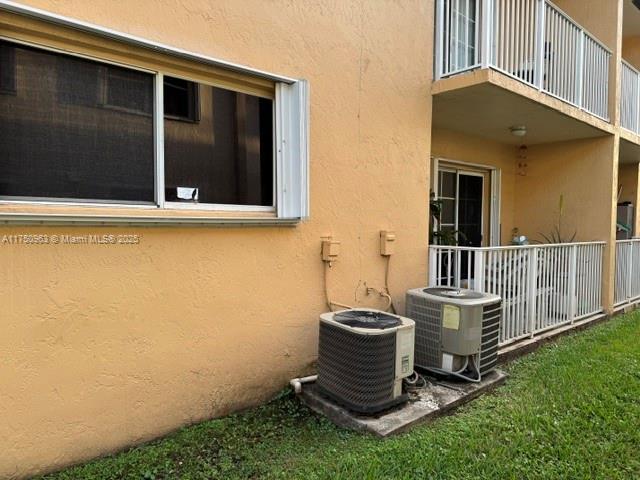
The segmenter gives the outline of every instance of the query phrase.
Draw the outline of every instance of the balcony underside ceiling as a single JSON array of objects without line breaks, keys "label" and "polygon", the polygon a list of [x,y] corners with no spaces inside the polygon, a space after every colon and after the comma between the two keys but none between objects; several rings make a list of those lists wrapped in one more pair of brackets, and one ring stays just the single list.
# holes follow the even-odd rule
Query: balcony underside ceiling
[{"label": "balcony underside ceiling", "polygon": [[[434,88],[433,105],[433,127],[453,130],[494,140],[503,143],[515,145],[544,143],[596,137],[607,135],[611,133],[544,104],[491,82],[483,82],[448,90],[444,88]],[[510,126],[526,125],[527,133],[525,137],[517,137],[511,134]],[[562,107],[566,110],[576,110],[577,114],[584,117],[585,113],[565,103]],[[520,89],[525,91],[531,90],[533,96],[545,95],[536,90],[523,85]],[[449,82],[454,78],[442,80],[438,83]],[[596,123],[605,123],[593,117]],[[550,99],[554,102],[560,102],[555,99]]]},{"label": "balcony underside ceiling", "polygon": [[627,140],[623,138],[620,139],[619,158],[619,164],[627,164],[640,163],[640,146],[636,143]]}]

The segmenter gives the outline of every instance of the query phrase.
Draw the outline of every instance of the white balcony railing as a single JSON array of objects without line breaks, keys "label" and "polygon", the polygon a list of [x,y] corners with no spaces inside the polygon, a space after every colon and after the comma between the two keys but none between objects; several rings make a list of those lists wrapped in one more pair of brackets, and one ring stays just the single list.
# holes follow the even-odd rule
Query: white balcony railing
[{"label": "white balcony railing", "polygon": [[630,240],[617,240],[616,245],[615,282],[615,294],[614,302],[616,306],[634,302],[640,300],[640,239],[634,239]]},{"label": "white balcony railing", "polygon": [[437,0],[436,23],[436,49],[435,74],[437,79],[478,68],[492,68],[585,110],[608,121],[609,73],[611,53],[607,48],[548,0]]},{"label": "white balcony railing", "polygon": [[623,59],[621,69],[621,78],[622,88],[620,100],[620,108],[621,106],[620,116],[621,126],[626,129],[640,135],[640,73]]},{"label": "white balcony railing", "polygon": [[604,242],[590,242],[550,245],[485,247],[430,246],[429,281],[430,286],[456,286],[496,294],[502,297],[503,314],[500,333],[500,344],[504,345],[597,314],[603,310],[601,292]]}]

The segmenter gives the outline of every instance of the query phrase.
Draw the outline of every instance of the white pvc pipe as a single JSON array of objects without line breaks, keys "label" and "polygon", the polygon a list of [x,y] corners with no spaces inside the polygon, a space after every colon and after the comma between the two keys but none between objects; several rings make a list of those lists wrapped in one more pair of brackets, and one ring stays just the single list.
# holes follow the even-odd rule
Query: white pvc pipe
[{"label": "white pvc pipe", "polygon": [[294,390],[296,394],[300,394],[302,391],[302,384],[307,383],[315,382],[317,379],[317,375],[310,375],[312,376],[308,376],[299,378],[295,378],[291,380],[290,379],[290,384]]}]

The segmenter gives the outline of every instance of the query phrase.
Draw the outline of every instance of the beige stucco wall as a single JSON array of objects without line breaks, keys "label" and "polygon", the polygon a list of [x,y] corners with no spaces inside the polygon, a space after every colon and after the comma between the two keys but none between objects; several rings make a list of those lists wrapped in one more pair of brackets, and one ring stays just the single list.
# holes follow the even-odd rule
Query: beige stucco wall
[{"label": "beige stucco wall", "polygon": [[611,170],[613,163],[613,136],[584,140],[531,145],[521,152],[518,147],[443,129],[432,129],[432,156],[440,158],[496,167],[501,171],[501,244],[510,244],[512,228],[518,228],[519,233],[526,236],[532,241],[545,241],[541,234],[549,235],[556,222],[560,195],[564,197],[563,231],[566,241],[576,231],[576,241],[607,240],[611,215],[612,184],[602,179],[613,181]]},{"label": "beige stucco wall", "polygon": [[628,62],[634,67],[639,70],[640,66],[640,36],[625,36],[622,41],[622,58]]},{"label": "beige stucco wall", "polygon": [[0,301],[2,307],[0,421],[0,478],[17,477],[79,461],[160,435],[180,426],[264,401],[284,386],[289,378],[314,371],[318,314],[325,310],[319,237],[330,234],[343,243],[340,258],[330,273],[329,288],[335,301],[382,306],[385,302],[365,296],[365,285],[381,288],[384,278],[384,259],[377,254],[379,229],[394,229],[397,234],[397,253],[391,258],[390,287],[397,306],[403,312],[403,292],[426,282],[430,101],[433,1],[377,2],[198,1],[34,0],[24,3],[172,45],[309,81],[311,90],[311,219],[296,227],[207,228],[0,226],[0,235],[35,233],[80,235],[84,234],[129,233],[142,236],[138,246],[59,245],[55,246],[0,245]]},{"label": "beige stucco wall", "polygon": [[445,129],[432,129],[432,156],[445,160],[451,160],[494,167],[500,169],[501,177],[501,207],[500,211],[501,231],[501,244],[508,244],[511,239],[511,233],[514,227],[518,227],[514,219],[516,177],[518,170],[518,148],[513,146]]},{"label": "beige stucco wall", "polygon": [[553,226],[557,217],[560,194],[564,199],[563,230],[569,237],[575,231],[577,241],[606,240],[608,232],[612,189],[610,182],[612,159],[608,158],[612,149],[613,137],[591,139],[529,146],[527,166],[525,174],[516,178],[516,188],[520,194],[516,198],[516,220],[532,239],[541,240],[540,233],[548,234]]},{"label": "beige stucco wall", "polygon": [[541,240],[541,233],[549,234],[557,221],[560,195],[563,195],[563,208],[562,227],[563,237],[570,237],[576,232],[576,241],[606,241],[603,275],[603,299],[605,308],[609,309],[612,303],[613,287],[611,280],[615,234],[615,202],[617,191],[617,179],[618,139],[615,135],[599,138],[535,145],[529,148],[526,174],[516,178],[516,192],[515,222],[520,225],[524,234],[533,239]]},{"label": "beige stucco wall", "polygon": [[[614,266],[613,249],[615,234],[615,205],[618,181],[618,138],[614,135],[590,139],[532,145],[528,146],[524,154],[515,147],[448,130],[434,129],[432,139],[432,156],[494,166],[501,169],[502,176],[501,191],[501,244],[509,244],[512,228],[517,227],[520,234],[527,236],[533,242],[546,242],[542,234],[550,236],[558,217],[560,196],[563,196],[562,229],[564,240],[568,241],[575,231],[575,241],[606,241],[603,275],[603,298],[605,309],[609,310],[612,304],[613,284],[611,280]],[[638,170],[635,166],[635,185],[638,180]]]}]

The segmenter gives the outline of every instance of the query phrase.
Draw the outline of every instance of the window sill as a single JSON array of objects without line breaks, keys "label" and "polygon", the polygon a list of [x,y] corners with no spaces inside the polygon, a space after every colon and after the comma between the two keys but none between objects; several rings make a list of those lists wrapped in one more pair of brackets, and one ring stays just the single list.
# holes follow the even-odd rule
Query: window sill
[{"label": "window sill", "polygon": [[36,225],[101,225],[110,226],[114,225],[137,226],[179,226],[183,225],[202,226],[250,226],[295,225],[300,222],[300,218],[279,218],[272,212],[212,211],[201,211],[178,209],[160,209],[153,207],[144,208],[112,207],[101,207],[22,205],[0,205],[0,224],[21,225],[25,224]]}]

